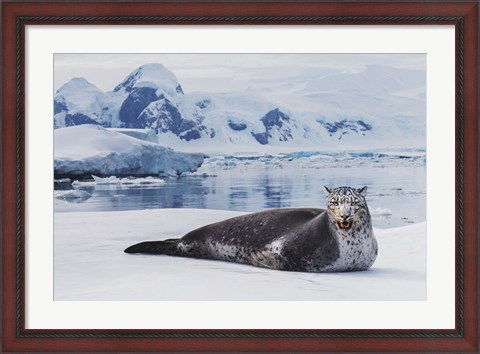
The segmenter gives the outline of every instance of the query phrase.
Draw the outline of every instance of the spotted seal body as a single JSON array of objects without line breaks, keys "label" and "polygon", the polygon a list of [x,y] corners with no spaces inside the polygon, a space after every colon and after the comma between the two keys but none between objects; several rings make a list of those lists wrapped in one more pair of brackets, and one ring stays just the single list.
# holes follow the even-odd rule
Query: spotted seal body
[{"label": "spotted seal body", "polygon": [[142,242],[126,249],[125,253],[144,253],[229,261],[280,270],[311,272],[332,272],[365,270],[371,267],[377,257],[377,243],[372,230],[370,217],[364,196],[366,191],[366,187],[358,190],[347,187],[342,187],[331,190],[325,187],[328,210],[311,208],[273,209],[232,218],[193,230],[181,238],[162,241]]}]

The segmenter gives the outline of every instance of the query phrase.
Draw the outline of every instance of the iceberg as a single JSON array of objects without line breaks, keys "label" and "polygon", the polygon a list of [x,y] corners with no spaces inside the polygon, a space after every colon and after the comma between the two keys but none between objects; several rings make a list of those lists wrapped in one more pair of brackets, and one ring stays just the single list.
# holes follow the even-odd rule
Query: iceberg
[{"label": "iceberg", "polygon": [[81,125],[56,129],[54,133],[54,164],[55,178],[88,177],[94,175],[102,177],[109,176],[157,176],[168,171],[173,171],[178,175],[184,172],[194,172],[200,167],[206,155],[199,153],[186,153],[178,152],[155,143],[139,139],[114,131],[109,130],[97,125],[86,125]]}]

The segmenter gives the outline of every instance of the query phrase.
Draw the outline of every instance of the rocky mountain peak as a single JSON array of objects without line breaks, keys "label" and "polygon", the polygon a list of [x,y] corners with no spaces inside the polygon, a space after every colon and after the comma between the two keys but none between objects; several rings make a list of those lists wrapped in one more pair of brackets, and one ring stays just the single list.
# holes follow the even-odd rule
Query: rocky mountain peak
[{"label": "rocky mountain peak", "polygon": [[152,63],[148,64],[144,64],[133,71],[118,85],[113,89],[114,93],[123,89],[127,92],[131,92],[134,88],[141,87],[148,87],[158,89],[162,89],[174,93],[183,95],[183,91],[174,73],[167,69],[164,65],[157,63]]}]

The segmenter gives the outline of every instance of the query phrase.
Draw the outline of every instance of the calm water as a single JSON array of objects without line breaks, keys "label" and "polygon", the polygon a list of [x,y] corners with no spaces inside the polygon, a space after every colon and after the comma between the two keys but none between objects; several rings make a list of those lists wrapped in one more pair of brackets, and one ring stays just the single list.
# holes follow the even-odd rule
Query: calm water
[{"label": "calm water", "polygon": [[[266,168],[245,171],[231,170],[217,172],[217,177],[197,177],[167,178],[165,186],[155,186],[129,187],[114,185],[101,185],[78,187],[92,195],[88,200],[80,202],[55,201],[55,212],[134,210],[156,208],[199,208],[241,211],[256,211],[272,208],[297,207],[325,207],[325,200],[323,186],[336,186],[345,185],[355,187],[368,186],[367,201],[373,216],[374,226],[384,228],[400,226],[426,220],[426,167],[393,167],[385,168],[363,167],[314,169],[306,168]],[[54,189],[67,189],[72,188],[70,184],[57,184]],[[378,213],[391,215],[374,215]]]}]

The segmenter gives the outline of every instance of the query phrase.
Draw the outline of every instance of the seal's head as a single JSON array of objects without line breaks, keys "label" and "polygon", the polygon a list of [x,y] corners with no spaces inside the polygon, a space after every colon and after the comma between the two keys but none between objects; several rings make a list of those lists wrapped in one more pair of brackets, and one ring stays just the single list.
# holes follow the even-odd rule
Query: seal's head
[{"label": "seal's head", "polygon": [[365,198],[367,187],[365,187],[358,189],[347,187],[340,187],[332,189],[324,186],[327,202],[328,212],[330,220],[335,221],[340,229],[349,229],[355,221],[359,219],[359,216],[362,211],[368,210]]}]

